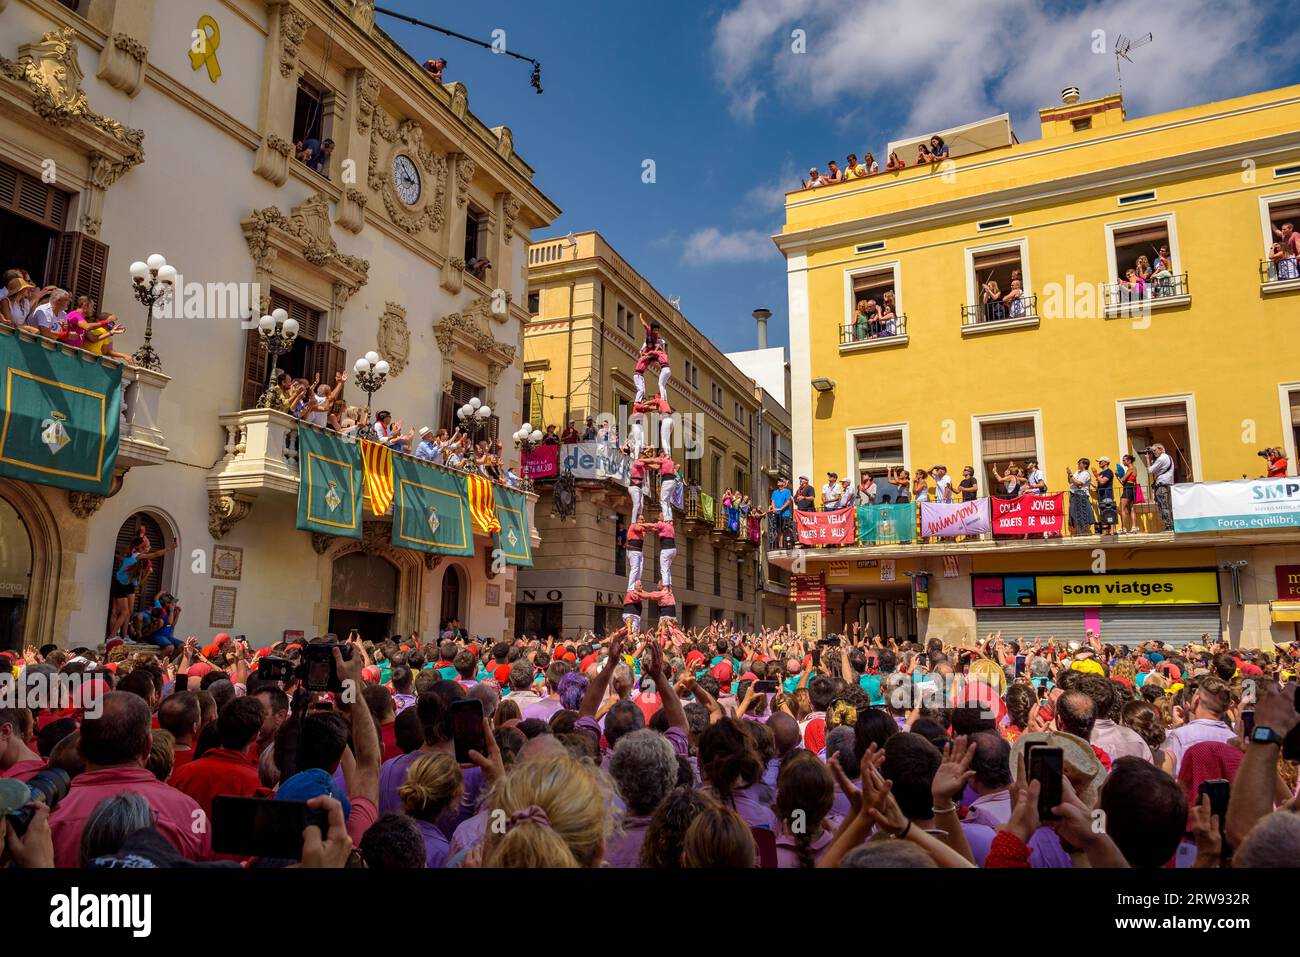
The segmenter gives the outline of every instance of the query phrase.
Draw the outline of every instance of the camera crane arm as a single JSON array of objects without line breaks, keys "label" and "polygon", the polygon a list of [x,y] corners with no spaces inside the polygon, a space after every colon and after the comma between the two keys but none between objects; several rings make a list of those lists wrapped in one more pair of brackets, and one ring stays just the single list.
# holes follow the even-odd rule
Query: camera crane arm
[{"label": "camera crane arm", "polygon": [[541,65],[539,60],[504,48],[498,50],[494,45],[411,16],[381,7],[375,6],[375,13],[395,18],[423,28],[433,30],[454,38],[471,43],[494,52],[504,53],[509,56],[533,64],[530,82],[540,96],[543,91],[541,84]]}]

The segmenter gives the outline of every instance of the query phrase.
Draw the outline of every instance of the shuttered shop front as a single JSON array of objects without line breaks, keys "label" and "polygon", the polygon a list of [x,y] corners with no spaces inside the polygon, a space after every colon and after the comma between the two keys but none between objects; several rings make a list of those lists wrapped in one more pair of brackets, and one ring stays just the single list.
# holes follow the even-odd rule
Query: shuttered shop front
[{"label": "shuttered shop front", "polygon": [[977,636],[981,641],[989,634],[1001,632],[1003,639],[1015,639],[1046,640],[1052,638],[1067,641],[1075,640],[1083,641],[1085,637],[1085,623],[1084,610],[1080,608],[1059,608],[1026,607],[1022,608],[977,608]]},{"label": "shuttered shop front", "polygon": [[1173,605],[1159,607],[1125,606],[1105,607],[1100,610],[1102,640],[1108,643],[1133,645],[1146,640],[1160,640],[1170,644],[1180,645],[1200,641],[1202,635],[1208,634],[1211,641],[1217,639],[1221,630],[1219,606],[1193,605]]}]

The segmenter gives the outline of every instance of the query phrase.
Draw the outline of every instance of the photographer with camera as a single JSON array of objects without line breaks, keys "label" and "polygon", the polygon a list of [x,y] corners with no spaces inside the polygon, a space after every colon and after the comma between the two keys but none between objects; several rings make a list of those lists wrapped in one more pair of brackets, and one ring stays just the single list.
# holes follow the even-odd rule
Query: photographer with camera
[{"label": "photographer with camera", "polygon": [[1155,443],[1150,447],[1137,450],[1146,463],[1152,490],[1165,531],[1173,530],[1173,524],[1171,497],[1174,480],[1174,469],[1172,460],[1161,443]]},{"label": "photographer with camera", "polygon": [[1273,447],[1264,449],[1256,454],[1266,460],[1266,477],[1271,478],[1285,477],[1288,473],[1288,462],[1282,449]]}]

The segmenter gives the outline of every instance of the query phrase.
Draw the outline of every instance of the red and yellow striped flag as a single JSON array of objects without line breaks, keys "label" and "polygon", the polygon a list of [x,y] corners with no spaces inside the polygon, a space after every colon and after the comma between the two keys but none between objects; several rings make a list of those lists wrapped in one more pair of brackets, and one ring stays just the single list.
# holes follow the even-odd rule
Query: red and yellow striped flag
[{"label": "red and yellow striped flag", "polygon": [[370,500],[372,513],[377,516],[384,516],[388,512],[394,493],[394,482],[391,450],[388,446],[365,440],[361,440],[361,451],[365,490]]},{"label": "red and yellow striped flag", "polygon": [[492,483],[482,476],[468,473],[468,502],[474,532],[484,534],[499,532],[502,528],[495,512],[495,497]]}]

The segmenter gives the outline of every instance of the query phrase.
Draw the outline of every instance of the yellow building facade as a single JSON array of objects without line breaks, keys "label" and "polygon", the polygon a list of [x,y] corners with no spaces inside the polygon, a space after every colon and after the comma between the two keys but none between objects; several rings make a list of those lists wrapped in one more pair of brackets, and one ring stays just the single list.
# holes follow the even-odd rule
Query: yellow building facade
[{"label": "yellow building facade", "polygon": [[[718,527],[720,508],[710,514],[701,496],[718,501],[727,488],[755,494],[754,469],[771,465],[756,434],[762,402],[754,384],[596,231],[532,243],[528,251],[529,320],[524,335],[524,401],[531,425],[540,430],[553,425],[560,434],[571,421],[580,434],[589,418],[621,444],[627,441],[635,389],[633,374],[644,333],[637,316],[660,323],[673,370],[667,391],[674,418],[672,453],[687,484],[686,512],[676,520],[677,550],[672,572],[680,623],[689,628],[724,619],[749,628],[761,619],[763,588],[756,544]],[[544,544],[534,552],[535,567],[520,571],[519,630],[572,635],[585,628],[605,633],[619,626],[627,582],[620,555],[632,505],[625,485],[609,478],[579,481],[575,514],[565,519],[552,514],[551,481],[538,483],[537,525]],[[657,580],[657,544],[650,535],[645,551],[645,585]],[[658,445],[660,433],[653,421],[646,430],[647,443]],[[646,395],[658,394],[653,367],[646,377]],[[648,621],[654,621],[654,609],[647,603]]]},{"label": "yellow building facade", "polygon": [[[1300,317],[1300,280],[1268,260],[1278,230],[1300,217],[1300,87],[1291,87],[1131,120],[1117,95],[1081,102],[1074,90],[1040,113],[1042,138],[1020,143],[1004,116],[945,133],[952,153],[945,161],[787,195],[785,229],[773,239],[787,257],[795,471],[816,476],[873,473],[883,488],[887,469],[947,467],[955,484],[971,465],[985,496],[1011,464],[1036,458],[1053,494],[1067,489],[1066,472],[1081,458],[1112,460],[1160,441],[1174,460],[1177,482],[1224,481],[1265,475],[1260,449],[1279,447],[1294,461],[1300,418],[1300,376],[1293,326]],[[1300,538],[1295,529],[1173,536],[1149,505],[1137,508],[1139,533],[1030,541],[971,541],[840,549],[828,579],[830,627],[858,618],[884,630],[966,639],[997,627],[1062,635],[1100,626],[1105,641],[1216,630],[1247,646],[1294,639],[1294,624],[1273,620],[1276,568],[1300,561]],[[976,607],[978,577],[1043,572],[1102,574],[1125,568],[1158,575],[1184,565],[1215,573],[1218,600],[1172,607],[987,610]],[[886,302],[895,306],[888,325],[857,320],[860,301]],[[928,577],[928,607],[911,607],[908,572]],[[825,552],[807,555],[807,574],[830,570]],[[1130,267],[1158,274],[1148,285],[1126,284]],[[872,561],[894,559],[884,583]],[[1004,298],[1018,280],[1019,303]]]}]

